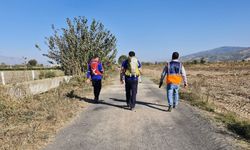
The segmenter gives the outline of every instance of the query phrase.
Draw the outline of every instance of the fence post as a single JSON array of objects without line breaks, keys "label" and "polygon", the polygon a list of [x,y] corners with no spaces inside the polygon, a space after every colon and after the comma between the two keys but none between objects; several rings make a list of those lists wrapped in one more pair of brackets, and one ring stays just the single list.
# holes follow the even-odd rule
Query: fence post
[{"label": "fence post", "polygon": [[32,72],[32,79],[35,80],[35,73],[33,69]]},{"label": "fence post", "polygon": [[4,72],[1,72],[2,84],[5,85]]}]

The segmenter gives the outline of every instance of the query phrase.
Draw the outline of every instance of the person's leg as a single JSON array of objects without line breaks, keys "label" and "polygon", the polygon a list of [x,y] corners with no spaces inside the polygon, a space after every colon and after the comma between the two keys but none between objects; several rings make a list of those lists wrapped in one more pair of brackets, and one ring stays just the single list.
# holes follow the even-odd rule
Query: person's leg
[{"label": "person's leg", "polygon": [[102,80],[97,80],[97,81],[96,85],[97,83],[96,88],[96,92],[97,100],[99,100],[99,96],[101,91],[102,85]]},{"label": "person's leg", "polygon": [[179,86],[178,85],[174,85],[173,90],[173,94],[174,100],[173,105],[174,109],[178,104],[179,100]]},{"label": "person's leg", "polygon": [[93,91],[94,93],[94,100],[97,101],[98,99],[98,87],[97,80],[92,80],[92,85],[94,89]]},{"label": "person's leg", "polygon": [[168,84],[166,90],[167,88],[167,96],[169,108],[169,110],[170,112],[173,105],[173,89],[172,84]]},{"label": "person's leg", "polygon": [[138,80],[134,80],[136,81],[132,81],[132,86],[131,84],[132,88],[131,87],[132,91],[132,96],[131,100],[132,106],[131,104],[132,108],[134,108],[136,103],[136,99],[138,84]]},{"label": "person's leg", "polygon": [[126,80],[125,83],[126,99],[127,106],[130,106],[131,90],[130,92],[130,84],[128,80]]}]

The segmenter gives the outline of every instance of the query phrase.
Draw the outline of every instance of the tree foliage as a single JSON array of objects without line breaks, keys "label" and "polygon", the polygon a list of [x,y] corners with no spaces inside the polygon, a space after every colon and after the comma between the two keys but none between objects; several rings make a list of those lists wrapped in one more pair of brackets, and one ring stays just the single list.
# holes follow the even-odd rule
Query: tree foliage
[{"label": "tree foliage", "polygon": [[32,66],[36,66],[38,62],[37,61],[36,59],[33,59],[29,60],[27,65]]},{"label": "tree foliage", "polygon": [[201,65],[202,64],[205,64],[206,62],[205,58],[203,56],[200,60]]},{"label": "tree foliage", "polygon": [[118,59],[118,63],[121,65],[123,61],[125,61],[128,57],[125,55],[121,55]]},{"label": "tree foliage", "polygon": [[193,60],[192,62],[193,64],[197,64],[199,62],[197,60]]},{"label": "tree foliage", "polygon": [[[66,20],[67,24],[67,28],[55,29],[54,25],[52,25],[52,29],[54,33],[52,36],[46,38],[46,43],[48,47],[48,53],[43,55],[49,58],[51,63],[58,63],[67,75],[77,75],[81,74],[83,68],[85,71],[87,68],[87,64],[94,55],[98,55],[103,63],[106,70],[105,64],[115,63],[115,57],[117,52],[116,45],[116,38],[109,30],[105,29],[103,24],[94,20],[88,26],[88,20],[84,17],[76,17],[72,20],[68,18]],[[37,44],[36,46],[38,49],[39,47]]]}]

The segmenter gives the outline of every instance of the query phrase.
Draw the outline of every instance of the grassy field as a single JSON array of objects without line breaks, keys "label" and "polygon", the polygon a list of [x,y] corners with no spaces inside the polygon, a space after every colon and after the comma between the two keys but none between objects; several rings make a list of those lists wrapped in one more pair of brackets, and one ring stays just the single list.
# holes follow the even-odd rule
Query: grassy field
[{"label": "grassy field", "polygon": [[[250,140],[250,74],[250,62],[230,62],[226,63],[220,63],[198,64],[184,64],[187,74],[188,81],[189,85],[188,89],[182,88],[180,92],[181,99],[188,101],[192,105],[208,111],[212,112],[217,115],[215,118],[220,121],[224,122],[227,127],[234,132],[237,133],[248,140]],[[159,83],[160,74],[163,68],[163,65],[147,65],[149,66],[144,66],[143,71],[144,74],[151,77],[156,83]]]},{"label": "grassy field", "polygon": [[[74,96],[84,97],[89,96],[92,92],[92,88],[90,84],[89,85],[85,84],[85,79],[82,77],[74,77],[69,84],[63,84],[58,88],[57,88],[45,93],[21,99],[11,99],[1,91],[1,86],[0,89],[0,149],[37,149],[41,148],[52,139],[56,132],[79,113],[88,104],[83,101],[78,101],[80,100]],[[113,74],[105,75],[104,85],[109,84],[109,82],[112,78]]]}]

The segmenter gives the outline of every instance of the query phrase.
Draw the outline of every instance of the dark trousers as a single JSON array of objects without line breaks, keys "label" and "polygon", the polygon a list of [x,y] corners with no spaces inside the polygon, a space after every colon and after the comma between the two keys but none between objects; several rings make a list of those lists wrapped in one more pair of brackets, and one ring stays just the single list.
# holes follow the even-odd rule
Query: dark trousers
[{"label": "dark trousers", "polygon": [[138,80],[127,80],[125,81],[126,95],[126,99],[127,105],[131,107],[132,108],[134,108],[136,103],[136,97],[138,84]]},{"label": "dark trousers", "polygon": [[94,88],[94,92],[95,100],[99,100],[99,97],[102,85],[102,80],[92,80],[92,84]]}]

